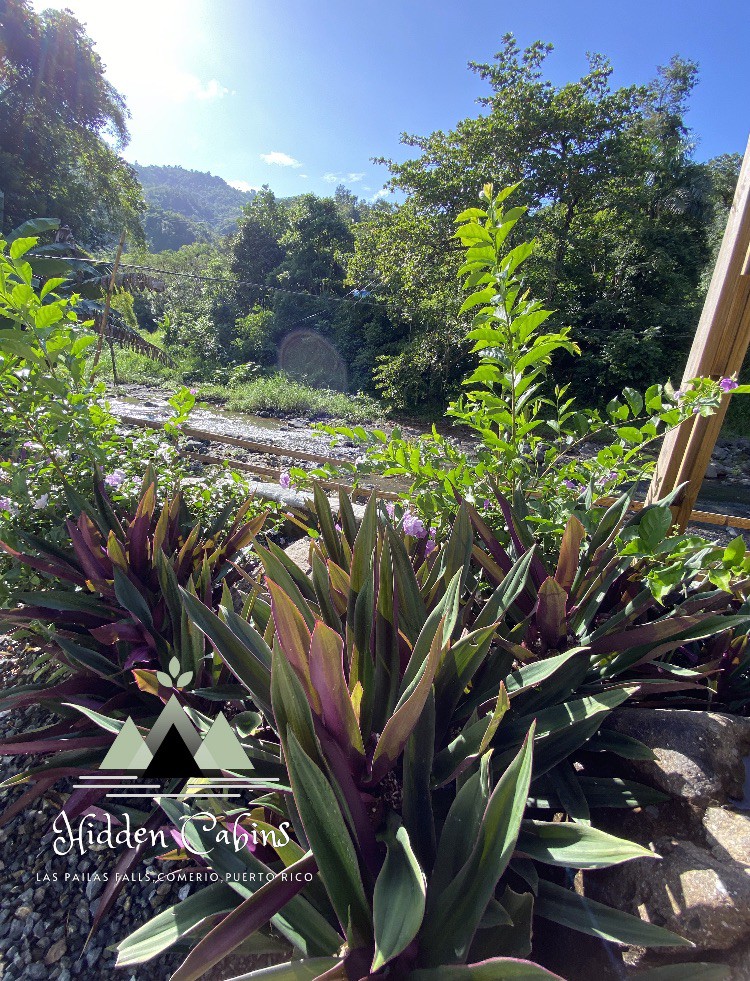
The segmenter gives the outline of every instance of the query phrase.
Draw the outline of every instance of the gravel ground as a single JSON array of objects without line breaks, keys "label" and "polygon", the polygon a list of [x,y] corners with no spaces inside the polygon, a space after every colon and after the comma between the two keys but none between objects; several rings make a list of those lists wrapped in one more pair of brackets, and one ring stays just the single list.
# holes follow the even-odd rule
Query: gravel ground
[{"label": "gravel ground", "polygon": [[[136,868],[141,880],[127,883],[84,951],[84,945],[104,887],[104,875],[112,871],[119,855],[105,846],[95,846],[83,856],[75,852],[61,857],[53,852],[51,826],[66,795],[64,781],[56,787],[58,799],[37,802],[0,829],[0,977],[5,981],[43,979],[96,981],[113,978],[125,981],[164,981],[182,961],[184,954],[166,954],[139,966],[116,970],[114,946],[155,914],[201,888],[191,883],[144,881],[144,876],[179,867],[179,863],[144,861]],[[25,645],[0,636],[0,689],[29,681],[23,675],[36,653]],[[0,713],[0,734],[3,738],[35,729],[52,721],[41,709]],[[239,956],[226,959],[205,976],[206,981],[219,981],[242,974],[267,962],[264,958]],[[0,778],[5,779],[45,759],[28,757],[1,757]],[[13,790],[0,796],[0,811],[21,794]],[[44,881],[45,875],[51,877],[56,872],[56,881]]]}]

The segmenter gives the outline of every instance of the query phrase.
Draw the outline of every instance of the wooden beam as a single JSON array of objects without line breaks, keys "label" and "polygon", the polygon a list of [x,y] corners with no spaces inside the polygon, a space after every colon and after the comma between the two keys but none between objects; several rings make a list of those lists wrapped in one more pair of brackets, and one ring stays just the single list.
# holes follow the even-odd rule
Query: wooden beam
[{"label": "wooden beam", "polygon": [[[230,467],[278,480],[281,474],[280,470],[232,459],[191,452],[185,452],[185,457],[211,465]],[[750,530],[750,519],[719,513],[700,511],[690,511],[689,520],[712,525]],[[367,499],[373,491],[378,498],[395,501],[401,500],[398,493],[378,488],[354,487],[344,483],[323,482],[322,486],[327,489],[344,489],[347,493]],[[147,428],[163,428],[163,422],[144,420],[138,417],[118,416],[118,420],[126,424]],[[282,456],[302,456],[302,451],[288,450],[269,444],[253,444],[263,446],[270,456],[277,449]],[[203,441],[221,443],[226,441],[224,434],[214,434],[200,430]],[[608,506],[616,501],[616,497],[603,497],[595,502],[597,506]],[[633,501],[629,510],[639,511],[647,502]],[[324,460],[333,464],[339,463],[340,459],[325,456]],[[233,440],[233,442],[243,444],[250,441]]]},{"label": "wooden beam", "polygon": [[[683,383],[699,376],[717,379],[734,375],[740,371],[750,343],[750,144],[749,140],[720,250],[684,374]],[[718,411],[709,417],[694,416],[665,437],[648,496],[649,501],[658,500],[684,482],[688,485],[674,509],[676,522],[681,530],[687,525],[703,480],[726,413],[730,396],[725,396]]]},{"label": "wooden beam", "polygon": [[[281,446],[277,444],[255,441],[223,434],[216,434],[192,427],[183,425],[180,429],[181,433],[187,437],[206,442],[218,442],[247,449],[255,453],[285,457],[323,464],[341,464],[342,459]],[[128,425],[154,429],[164,428],[164,422],[157,420],[149,420],[127,415],[118,415],[118,419]]]}]

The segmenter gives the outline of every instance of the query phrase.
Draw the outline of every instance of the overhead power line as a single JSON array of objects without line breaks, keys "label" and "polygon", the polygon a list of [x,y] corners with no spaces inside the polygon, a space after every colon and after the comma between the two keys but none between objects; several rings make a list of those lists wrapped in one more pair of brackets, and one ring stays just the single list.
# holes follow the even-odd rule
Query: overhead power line
[{"label": "overhead power line", "polygon": [[[381,300],[370,300],[361,296],[351,296],[352,291],[346,296],[342,297],[329,294],[315,294],[308,291],[292,290],[244,280],[224,277],[214,277],[191,273],[181,272],[121,261],[120,267],[138,271],[190,280],[197,282],[250,287],[269,292],[320,300],[356,305],[385,306],[385,302]],[[54,259],[62,261],[74,261],[79,263],[111,265],[113,260],[84,258],[80,256],[63,256],[33,253],[29,252],[28,256],[45,259]]]}]

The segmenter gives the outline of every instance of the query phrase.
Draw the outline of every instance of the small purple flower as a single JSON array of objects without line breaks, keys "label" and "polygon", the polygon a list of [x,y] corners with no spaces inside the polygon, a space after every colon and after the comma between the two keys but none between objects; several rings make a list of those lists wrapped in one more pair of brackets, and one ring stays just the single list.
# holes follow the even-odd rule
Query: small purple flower
[{"label": "small purple flower", "polygon": [[719,382],[719,386],[724,393],[728,393],[738,387],[738,382],[734,379],[730,377],[723,377]]},{"label": "small purple flower", "polygon": [[335,530],[340,533],[342,532],[342,525],[336,521],[335,526]]},{"label": "small purple flower", "polygon": [[484,499],[483,502],[482,506],[484,510],[489,510],[491,506],[491,503],[489,499]]},{"label": "small purple flower", "polygon": [[17,509],[13,502],[7,497],[0,497],[0,511],[4,511],[14,515],[17,513]]},{"label": "small purple flower", "polygon": [[282,489],[289,489],[291,485],[291,481],[289,473],[283,470],[279,478],[279,484]]},{"label": "small purple flower", "polygon": [[389,517],[389,518],[393,519],[395,515],[395,502],[390,501],[385,504],[386,511]]},{"label": "small purple flower", "polygon": [[585,490],[585,486],[581,484],[569,479],[565,479],[563,482],[564,486],[570,490],[574,491],[579,494]]},{"label": "small purple flower", "polygon": [[425,546],[425,557],[428,557],[437,547],[435,542],[431,537],[427,542]]},{"label": "small purple flower", "polygon": [[679,388],[674,391],[674,397],[675,401],[680,401],[684,397],[685,393],[685,389]]},{"label": "small purple flower", "polygon": [[190,388],[189,391],[191,395],[196,396],[198,393],[198,389],[196,388]]},{"label": "small purple flower", "polygon": [[427,531],[423,522],[417,515],[408,513],[404,516],[403,523],[403,529],[406,534],[415,538],[421,539],[427,536]]},{"label": "small purple flower", "polygon": [[607,474],[599,476],[596,482],[599,487],[603,486],[617,479],[618,475],[616,471],[611,471]]},{"label": "small purple flower", "polygon": [[104,482],[107,487],[114,489],[119,488],[126,479],[126,475],[124,471],[120,469],[116,469],[112,473],[105,476]]},{"label": "small purple flower", "polygon": [[26,450],[34,449],[36,445],[34,442],[30,441],[25,441],[23,444],[23,448]]}]

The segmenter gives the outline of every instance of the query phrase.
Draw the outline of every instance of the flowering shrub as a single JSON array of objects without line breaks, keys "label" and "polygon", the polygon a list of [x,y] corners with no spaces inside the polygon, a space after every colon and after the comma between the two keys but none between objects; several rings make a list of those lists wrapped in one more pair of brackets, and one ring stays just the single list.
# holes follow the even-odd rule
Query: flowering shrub
[{"label": "flowering shrub", "polygon": [[[459,216],[456,236],[466,249],[466,261],[459,271],[469,293],[461,311],[475,311],[468,335],[480,363],[464,383],[466,393],[448,406],[448,414],[479,437],[478,445],[468,449],[435,430],[415,440],[404,439],[397,427],[390,433],[358,427],[320,427],[324,432],[359,442],[367,447],[364,462],[342,463],[336,472],[353,478],[374,473],[410,479],[409,499],[425,521],[445,522],[455,511],[457,494],[469,502],[493,501],[495,488],[520,502],[547,553],[553,555],[570,514],[586,512],[616,488],[649,478],[655,464],[654,443],[692,414],[711,415],[726,394],[750,391],[750,386],[739,386],[734,378],[694,379],[676,392],[670,384],[652,386],[643,394],[626,387],[621,398],[611,400],[604,410],[580,408],[567,393],[567,387],[551,385],[548,373],[555,353],[579,354],[568,327],[550,331],[544,327],[552,314],[525,291],[519,270],[534,251],[535,242],[523,242],[508,251],[504,245],[526,208],[505,209],[504,203],[515,188],[508,188],[495,195],[490,184],[481,191],[481,207],[468,209]],[[490,520],[503,521],[498,509],[490,504]]]},{"label": "flowering shrub", "polygon": [[[105,388],[90,371],[87,356],[96,339],[89,322],[81,322],[75,310],[78,297],[58,295],[55,291],[64,281],[58,278],[41,283],[24,257],[38,241],[32,237],[0,243],[0,410],[4,418],[0,440],[0,538],[17,547],[20,533],[29,527],[52,544],[60,545],[66,540],[64,522],[96,478],[102,478],[116,508],[127,510],[136,504],[148,462],[158,465],[161,493],[169,497],[181,486],[186,500],[200,518],[209,521],[228,508],[237,508],[249,495],[248,485],[237,473],[228,472],[217,478],[193,471],[179,453],[179,428],[195,405],[195,392],[182,387],[169,400],[171,412],[163,430],[146,431],[135,436],[119,428],[107,405]],[[39,583],[39,576],[3,559],[0,604],[7,602],[10,590],[22,584],[28,589]]]}]

